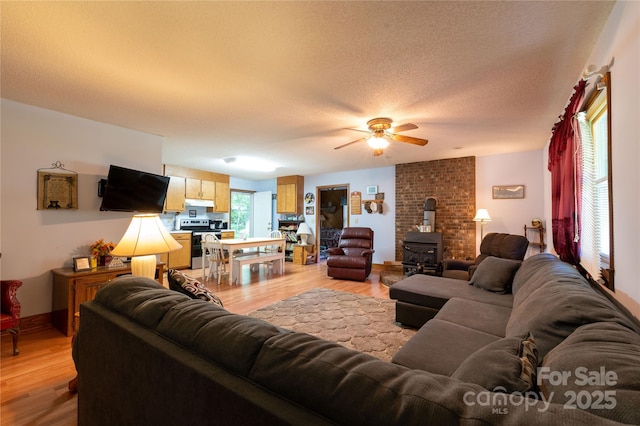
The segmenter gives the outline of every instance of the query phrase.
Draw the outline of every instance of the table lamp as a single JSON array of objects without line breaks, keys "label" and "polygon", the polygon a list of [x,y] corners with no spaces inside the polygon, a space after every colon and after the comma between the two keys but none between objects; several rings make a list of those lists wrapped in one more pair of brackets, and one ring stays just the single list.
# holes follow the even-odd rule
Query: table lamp
[{"label": "table lamp", "polygon": [[299,224],[296,234],[300,237],[301,241],[301,245],[308,245],[307,239],[311,234],[312,236],[312,232],[310,228],[306,222],[303,222]]},{"label": "table lamp", "polygon": [[483,238],[483,228],[485,223],[491,221],[491,217],[490,217],[488,212],[487,209],[478,209],[476,215],[473,219],[473,221],[480,222],[481,226],[481,242]]},{"label": "table lamp", "polygon": [[132,275],[148,277],[154,279],[156,266],[156,254],[165,253],[183,248],[171,235],[163,224],[157,214],[138,214],[133,216],[130,225],[122,238],[110,253],[115,256],[121,256],[132,257],[131,262],[131,269]]}]

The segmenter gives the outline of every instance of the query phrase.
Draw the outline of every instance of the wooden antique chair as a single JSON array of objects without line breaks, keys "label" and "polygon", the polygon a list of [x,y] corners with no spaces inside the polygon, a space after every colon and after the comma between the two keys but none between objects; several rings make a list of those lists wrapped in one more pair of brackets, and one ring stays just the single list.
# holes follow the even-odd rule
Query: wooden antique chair
[{"label": "wooden antique chair", "polygon": [[13,344],[13,354],[14,356],[19,354],[18,343],[21,305],[17,298],[17,289],[22,286],[22,281],[16,280],[1,280],[1,302],[0,325],[0,331],[4,332],[4,331],[8,330],[12,336]]}]

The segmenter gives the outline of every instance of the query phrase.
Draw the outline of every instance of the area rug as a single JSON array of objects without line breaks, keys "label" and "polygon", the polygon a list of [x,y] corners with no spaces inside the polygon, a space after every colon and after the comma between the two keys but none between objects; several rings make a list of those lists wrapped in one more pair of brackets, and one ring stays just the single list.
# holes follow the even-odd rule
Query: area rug
[{"label": "area rug", "polygon": [[416,330],[395,322],[395,302],[388,299],[381,299],[321,288],[316,288],[252,312],[249,316],[262,319],[278,326],[299,332],[304,332],[331,341],[336,342],[348,348],[369,354],[382,360],[389,361],[405,342],[415,334]]}]

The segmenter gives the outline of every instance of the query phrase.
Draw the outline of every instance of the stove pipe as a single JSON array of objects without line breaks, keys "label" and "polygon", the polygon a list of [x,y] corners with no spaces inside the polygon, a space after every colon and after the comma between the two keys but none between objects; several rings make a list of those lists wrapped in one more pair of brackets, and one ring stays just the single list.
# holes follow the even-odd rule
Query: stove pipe
[{"label": "stove pipe", "polygon": [[435,232],[435,220],[436,198],[427,198],[425,202],[424,209],[423,225],[430,227],[431,232]]}]

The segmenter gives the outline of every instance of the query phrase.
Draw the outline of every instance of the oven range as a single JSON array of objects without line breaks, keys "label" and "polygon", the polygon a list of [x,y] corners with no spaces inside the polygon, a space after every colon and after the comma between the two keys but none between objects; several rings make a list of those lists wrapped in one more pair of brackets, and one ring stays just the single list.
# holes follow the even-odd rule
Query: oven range
[{"label": "oven range", "polygon": [[220,231],[210,229],[211,223],[210,219],[191,219],[180,219],[180,230],[187,231],[192,231],[191,244],[191,269],[198,269],[202,268],[202,247],[201,242],[204,234],[214,234],[218,238],[222,237]]}]

